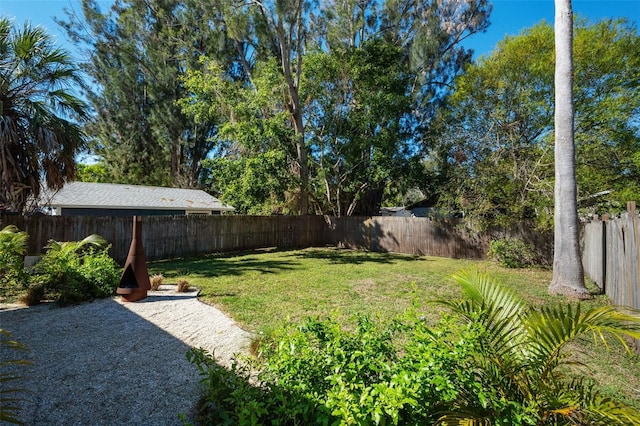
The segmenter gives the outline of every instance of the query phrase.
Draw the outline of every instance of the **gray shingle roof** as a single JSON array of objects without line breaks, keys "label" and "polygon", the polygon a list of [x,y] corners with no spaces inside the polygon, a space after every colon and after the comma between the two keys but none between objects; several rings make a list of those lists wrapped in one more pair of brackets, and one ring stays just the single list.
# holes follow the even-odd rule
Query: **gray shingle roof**
[{"label": "gray shingle roof", "polygon": [[235,210],[231,206],[224,204],[216,198],[201,190],[158,187],[120,184],[77,182],[66,183],[63,188],[52,196],[49,204],[53,207],[72,208],[115,208],[181,210],[213,210],[228,211]]}]

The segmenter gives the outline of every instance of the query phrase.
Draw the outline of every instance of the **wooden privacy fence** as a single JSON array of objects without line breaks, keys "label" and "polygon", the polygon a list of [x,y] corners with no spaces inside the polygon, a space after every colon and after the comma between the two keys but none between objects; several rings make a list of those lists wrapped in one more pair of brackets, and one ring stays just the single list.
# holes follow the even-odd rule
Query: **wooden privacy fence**
[{"label": "wooden privacy fence", "polygon": [[[486,257],[490,237],[517,236],[537,247],[542,261],[548,263],[552,257],[549,236],[533,233],[525,226],[516,227],[511,232],[497,231],[481,234],[465,227],[462,221],[454,220],[400,217],[357,217],[325,218],[321,216],[145,216],[142,222],[142,238],[145,255],[148,260],[155,260],[275,247],[283,249],[325,246],[332,246],[454,258],[482,259]],[[76,241],[94,233],[101,235],[112,245],[110,254],[119,262],[124,262],[130,245],[133,220],[129,217],[54,216],[2,216],[0,220],[1,228],[12,223],[29,234],[29,253],[33,255],[41,253],[49,240],[64,241]]]},{"label": "wooden privacy fence", "polygon": [[[323,217],[307,216],[286,216],[278,217],[256,216],[194,216],[144,216],[142,222],[142,240],[145,256],[149,260],[159,260],[215,253],[248,250],[271,247],[286,248],[297,248],[314,246],[323,239],[324,223]],[[105,238],[111,245],[110,255],[120,263],[125,261],[131,243],[133,222],[131,217],[52,216],[5,216],[0,218],[0,228],[10,224],[14,224],[29,235],[29,254],[36,255],[44,252],[43,248],[49,240],[64,241],[76,241],[95,233]]]},{"label": "wooden privacy fence", "polygon": [[404,253],[418,255],[427,255],[454,258],[461,258],[480,259],[485,258],[488,246],[488,238],[465,228],[459,220],[441,220],[433,221],[427,218],[397,217],[362,217],[350,217],[328,218],[325,244],[341,247],[355,248],[376,251]]},{"label": "wooden privacy fence", "polygon": [[583,263],[586,275],[594,281],[609,297],[614,304],[640,309],[640,246],[639,219],[634,202],[629,202],[627,212],[619,218],[611,219],[603,218],[586,224],[584,230],[584,240]]}]

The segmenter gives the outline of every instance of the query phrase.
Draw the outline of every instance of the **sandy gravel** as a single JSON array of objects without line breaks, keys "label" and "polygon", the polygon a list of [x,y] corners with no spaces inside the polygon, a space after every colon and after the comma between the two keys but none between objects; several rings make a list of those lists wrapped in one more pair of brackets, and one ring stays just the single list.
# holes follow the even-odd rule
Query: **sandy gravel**
[{"label": "sandy gravel", "polygon": [[[20,369],[24,376],[19,386],[24,388],[21,418],[27,425],[179,425],[181,412],[191,420],[194,407],[202,391],[197,370],[184,356],[190,347],[201,347],[214,352],[219,363],[229,366],[234,354],[247,351],[252,335],[243,330],[217,309],[198,301],[196,292],[174,293],[173,287],[163,286],[159,292],[149,292],[149,297],[139,302],[127,303],[116,297],[69,307],[58,307],[50,303],[24,309],[0,304],[0,327],[12,333],[14,338],[28,346],[27,357],[35,366]],[[5,350],[0,355],[5,361],[9,355]]]}]

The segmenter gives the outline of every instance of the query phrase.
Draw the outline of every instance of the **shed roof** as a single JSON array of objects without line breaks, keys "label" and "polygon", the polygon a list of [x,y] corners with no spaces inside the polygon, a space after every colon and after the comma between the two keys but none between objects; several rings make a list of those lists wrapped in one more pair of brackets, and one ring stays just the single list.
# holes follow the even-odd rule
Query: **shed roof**
[{"label": "shed roof", "polygon": [[50,197],[49,206],[60,208],[98,208],[107,209],[111,208],[182,210],[206,210],[231,211],[235,209],[223,203],[218,199],[201,190],[120,184],[80,182],[69,182],[60,190]]}]

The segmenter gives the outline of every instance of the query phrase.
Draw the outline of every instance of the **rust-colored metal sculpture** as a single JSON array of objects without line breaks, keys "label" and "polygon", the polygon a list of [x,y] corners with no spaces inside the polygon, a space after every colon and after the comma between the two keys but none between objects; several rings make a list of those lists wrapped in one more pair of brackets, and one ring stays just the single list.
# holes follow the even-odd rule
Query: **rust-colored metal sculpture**
[{"label": "rust-colored metal sculpture", "polygon": [[142,218],[134,215],[133,220],[133,236],[129,252],[125,263],[123,272],[116,293],[121,295],[124,301],[133,302],[147,298],[147,292],[151,287],[142,242],[142,235],[141,231],[142,223]]}]

